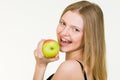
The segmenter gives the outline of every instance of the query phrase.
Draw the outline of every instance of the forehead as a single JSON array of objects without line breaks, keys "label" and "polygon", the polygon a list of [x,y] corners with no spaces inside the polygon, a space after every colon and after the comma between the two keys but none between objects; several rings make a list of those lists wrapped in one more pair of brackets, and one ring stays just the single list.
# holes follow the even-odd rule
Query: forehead
[{"label": "forehead", "polygon": [[63,19],[67,24],[75,26],[82,28],[83,28],[83,22],[82,15],[81,15],[77,12],[73,11],[75,12],[71,11],[67,11],[62,17],[62,21]]}]

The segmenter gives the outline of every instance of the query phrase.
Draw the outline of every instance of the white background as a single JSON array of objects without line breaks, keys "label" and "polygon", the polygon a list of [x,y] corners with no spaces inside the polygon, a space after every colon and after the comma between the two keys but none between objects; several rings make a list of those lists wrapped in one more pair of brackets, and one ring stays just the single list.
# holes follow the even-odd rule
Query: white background
[{"label": "white background", "polygon": [[[63,10],[67,5],[71,3],[79,0],[28,0],[0,0],[0,80],[32,80],[34,71],[35,64],[35,60],[33,54],[34,49],[35,49],[38,42],[43,38],[47,39],[49,38],[56,39],[56,29],[58,22],[60,16]],[[108,80],[119,80],[120,64],[120,36],[120,9],[119,0],[90,0],[100,5],[104,13],[105,21],[105,34],[106,38],[107,58]],[[45,80],[50,74],[54,73],[57,67],[64,59],[64,53],[60,53],[60,60],[56,62],[49,64],[45,74]]]}]

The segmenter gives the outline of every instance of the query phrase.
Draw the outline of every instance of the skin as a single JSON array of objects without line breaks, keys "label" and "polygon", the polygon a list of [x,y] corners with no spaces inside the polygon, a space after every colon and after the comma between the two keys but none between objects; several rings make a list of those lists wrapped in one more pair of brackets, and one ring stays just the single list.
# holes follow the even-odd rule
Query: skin
[{"label": "skin", "polygon": [[[88,70],[86,64],[85,66],[83,62],[82,61],[82,53],[83,37],[83,28],[84,30],[83,24],[84,26],[82,16],[76,12],[69,11],[65,13],[60,20],[60,21],[56,30],[57,34],[58,41],[60,45],[60,50],[61,52],[65,52],[66,54],[66,60],[60,65],[55,73],[55,74],[52,79],[53,80],[84,80],[84,78],[82,70],[79,63],[76,61],[74,60],[78,60],[82,63],[83,63],[83,64],[85,68],[86,73],[87,71],[87,77],[88,75]],[[33,80],[43,80],[43,79],[47,64],[51,62],[55,61],[59,59],[59,58],[58,54],[56,57],[48,59],[45,58],[42,53],[42,44],[43,44],[45,40],[41,40],[38,44],[37,48],[36,48],[34,53],[36,61],[36,65],[34,75]]]},{"label": "skin", "polygon": [[[57,32],[56,30],[57,33],[58,41],[60,45],[61,48],[60,48],[62,52],[66,52],[66,58],[67,60],[70,59],[74,58],[74,56],[76,56],[75,59],[79,56],[82,55],[81,50],[81,46],[83,39],[83,21],[81,16],[75,12],[73,12],[69,11],[65,13],[61,19],[57,28]],[[65,43],[61,40],[63,39],[67,41],[70,41],[70,43]]]}]

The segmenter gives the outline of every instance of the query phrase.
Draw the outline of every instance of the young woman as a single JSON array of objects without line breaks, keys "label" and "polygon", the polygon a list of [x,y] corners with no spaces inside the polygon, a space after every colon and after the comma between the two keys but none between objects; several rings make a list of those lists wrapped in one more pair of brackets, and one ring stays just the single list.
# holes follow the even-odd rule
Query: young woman
[{"label": "young woman", "polygon": [[[56,72],[47,79],[48,80],[107,80],[106,61],[105,43],[104,28],[104,24],[103,13],[100,7],[96,4],[91,2],[85,1],[78,1],[80,2],[76,2],[66,7],[61,16],[60,19],[59,23],[56,30],[57,34],[58,41],[60,45],[60,51],[66,53],[66,59],[58,68]],[[36,61],[35,73],[34,74],[33,80],[43,80],[45,70],[48,63],[51,62],[55,61],[59,59],[59,58],[58,54],[56,57],[48,59],[43,56],[42,51],[42,44],[43,44],[45,40],[44,39],[40,41],[34,53]]]}]

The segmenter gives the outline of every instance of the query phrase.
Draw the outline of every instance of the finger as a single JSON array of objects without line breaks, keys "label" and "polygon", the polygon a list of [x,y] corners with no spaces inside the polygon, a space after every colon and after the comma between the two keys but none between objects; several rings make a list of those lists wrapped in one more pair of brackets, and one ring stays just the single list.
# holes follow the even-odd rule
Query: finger
[{"label": "finger", "polygon": [[57,60],[59,60],[59,55],[58,55],[54,58]]},{"label": "finger", "polygon": [[51,61],[51,62],[59,60],[59,55],[58,55],[53,58],[48,59]]},{"label": "finger", "polygon": [[34,51],[34,56],[37,58],[42,58],[44,57],[40,54],[42,53],[39,53],[37,49],[35,50]]},{"label": "finger", "polygon": [[45,40],[46,39],[42,39],[38,44],[37,49],[39,53],[43,56],[42,50],[42,46]]},{"label": "finger", "polygon": [[34,53],[35,58],[37,55],[37,50],[35,48]]},{"label": "finger", "polygon": [[43,39],[38,43],[37,48],[40,49],[41,48],[45,40],[46,39]]}]

